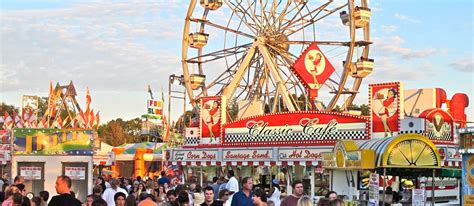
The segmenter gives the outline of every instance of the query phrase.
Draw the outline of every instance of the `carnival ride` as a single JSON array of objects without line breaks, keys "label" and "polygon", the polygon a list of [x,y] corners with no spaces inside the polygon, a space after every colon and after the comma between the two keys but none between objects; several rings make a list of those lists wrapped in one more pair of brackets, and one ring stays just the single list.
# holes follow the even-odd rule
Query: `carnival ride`
[{"label": "carnival ride", "polygon": [[91,98],[89,88],[87,88],[86,97],[86,110],[82,110],[76,98],[77,94],[75,87],[72,81],[67,85],[60,85],[59,81],[54,88],[52,82],[50,82],[49,89],[49,93],[48,97],[44,97],[24,95],[22,99],[22,103],[21,114],[19,115],[14,112],[10,115],[6,111],[3,118],[3,125],[4,129],[11,130],[14,128],[40,128],[73,129],[97,129],[100,123],[99,111],[95,112],[90,108]]},{"label": "carnival ride", "polygon": [[[201,7],[196,6],[197,0],[191,0],[186,16],[182,42],[182,66],[186,91],[193,106],[198,106],[200,98],[210,96],[222,96],[230,103],[237,103],[239,112],[234,120],[253,115],[283,111],[302,111],[306,110],[333,111],[337,105],[345,111],[349,108],[357,95],[363,79],[372,72],[374,61],[368,57],[371,42],[369,29],[371,12],[366,0],[357,1],[351,0],[344,2],[339,1],[313,2],[302,0],[276,1],[208,0],[199,0]],[[327,71],[327,67],[317,68],[314,60],[314,69],[313,80],[309,85],[295,69],[295,64],[298,60],[301,52],[308,49],[315,43],[320,56],[327,58],[326,64],[333,63],[335,72]],[[330,78],[318,78],[325,73]],[[308,60],[303,61],[308,66]],[[334,23],[342,20],[342,23]],[[279,106],[281,100],[283,106]]]}]

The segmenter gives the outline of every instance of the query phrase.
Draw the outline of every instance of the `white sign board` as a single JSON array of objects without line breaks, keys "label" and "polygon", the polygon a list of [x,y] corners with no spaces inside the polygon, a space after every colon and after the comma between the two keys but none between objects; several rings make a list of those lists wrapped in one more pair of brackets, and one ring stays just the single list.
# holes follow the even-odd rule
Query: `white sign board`
[{"label": "white sign board", "polygon": [[172,161],[217,161],[217,157],[218,151],[216,150],[173,150],[172,153]]},{"label": "white sign board", "polygon": [[41,178],[42,172],[41,167],[20,167],[20,175],[24,177],[26,181],[27,180],[41,180]]},{"label": "white sign board", "polygon": [[223,152],[223,161],[269,161],[273,160],[273,150],[271,149],[249,149],[245,150],[231,149],[224,149]]},{"label": "white sign board", "polygon": [[322,159],[321,152],[329,152],[330,150],[319,149],[309,148],[293,148],[291,149],[279,149],[278,152],[278,160],[281,161],[313,161],[320,160]]},{"label": "white sign board", "polygon": [[71,180],[85,180],[86,168],[84,167],[65,167],[65,175],[71,178]]},{"label": "white sign board", "polygon": [[423,189],[413,189],[412,200],[412,205],[415,206],[424,206],[425,204],[425,190]]},{"label": "white sign board", "polygon": [[367,205],[378,206],[379,204],[379,174],[373,173],[370,174],[369,185],[369,204]]}]

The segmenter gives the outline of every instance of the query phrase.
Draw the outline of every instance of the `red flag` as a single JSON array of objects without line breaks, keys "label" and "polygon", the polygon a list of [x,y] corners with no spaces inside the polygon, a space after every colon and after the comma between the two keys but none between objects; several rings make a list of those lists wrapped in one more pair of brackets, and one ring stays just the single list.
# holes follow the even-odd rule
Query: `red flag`
[{"label": "red flag", "polygon": [[92,109],[89,114],[89,121],[88,128],[92,128],[92,127],[94,124],[95,119],[94,110]]},{"label": "red flag", "polygon": [[86,103],[88,107],[91,102],[91,97],[89,88],[87,86],[86,97]]},{"label": "red flag", "polygon": [[5,111],[4,114],[4,123],[3,128],[6,129],[11,129],[12,127],[12,119],[8,113],[8,112]]},{"label": "red flag", "polygon": [[100,112],[99,110],[96,114],[96,119],[95,117],[96,121],[96,129],[98,129],[100,124],[100,119],[99,112]]},{"label": "red flag", "polygon": [[86,123],[86,125],[89,121],[87,120],[89,120],[90,106],[91,100],[90,91],[88,87],[87,86],[86,97],[86,106],[85,117],[84,115],[85,119],[84,119]]},{"label": "red flag", "polygon": [[170,134],[170,126],[168,123],[166,126],[166,130],[162,138],[164,142],[168,142]]},{"label": "red flag", "polygon": [[84,128],[86,123],[85,120],[85,116],[83,112],[84,111],[80,111],[80,113],[78,114],[76,114],[77,123],[77,127],[80,128]]}]

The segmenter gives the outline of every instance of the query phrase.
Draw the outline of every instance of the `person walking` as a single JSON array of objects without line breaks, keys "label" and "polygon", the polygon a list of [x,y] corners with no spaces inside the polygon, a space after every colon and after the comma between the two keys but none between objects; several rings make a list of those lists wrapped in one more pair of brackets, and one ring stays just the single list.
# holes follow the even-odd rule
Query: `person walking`
[{"label": "person walking", "polygon": [[217,200],[218,198],[219,188],[220,186],[218,182],[218,177],[214,176],[216,177],[213,177],[213,184],[209,186],[211,186],[213,188],[214,200]]},{"label": "person walking", "polygon": [[233,170],[229,170],[227,176],[229,179],[229,180],[225,186],[225,188],[229,190],[231,195],[238,192],[239,190],[239,184],[237,179],[234,174],[234,172]]},{"label": "person walking", "polygon": [[111,187],[106,189],[103,193],[102,195],[102,199],[104,199],[107,203],[108,206],[115,206],[115,202],[114,198],[116,193],[121,192],[128,196],[128,194],[126,190],[122,188],[118,187],[120,186],[120,181],[117,179],[112,179],[110,183],[111,183]]},{"label": "person walking", "polygon": [[253,201],[252,197],[253,195],[252,191],[253,187],[253,179],[250,177],[244,177],[242,181],[242,190],[234,194],[232,198],[231,205],[232,206],[253,206]]},{"label": "person walking", "polygon": [[158,180],[158,184],[162,185],[166,184],[164,183],[170,184],[170,179],[166,176],[166,172],[165,171],[161,171],[161,176]]},{"label": "person walking", "polygon": [[303,184],[301,181],[297,180],[293,182],[292,186],[293,190],[293,194],[288,196],[283,199],[280,206],[296,206],[299,200],[303,194],[304,189]]},{"label": "person walking", "polygon": [[56,182],[55,186],[57,194],[60,194],[51,198],[50,202],[49,202],[48,206],[81,206],[81,201],[80,201],[73,196],[71,195],[71,191],[70,189],[72,184],[71,180],[68,176],[62,175],[63,176],[58,176]]},{"label": "person walking", "polygon": [[281,194],[279,187],[280,189],[279,182],[277,179],[273,179],[272,182],[272,186],[270,192],[270,196],[268,200],[274,201],[273,202],[275,206],[280,206],[281,202],[280,195],[281,197]]}]

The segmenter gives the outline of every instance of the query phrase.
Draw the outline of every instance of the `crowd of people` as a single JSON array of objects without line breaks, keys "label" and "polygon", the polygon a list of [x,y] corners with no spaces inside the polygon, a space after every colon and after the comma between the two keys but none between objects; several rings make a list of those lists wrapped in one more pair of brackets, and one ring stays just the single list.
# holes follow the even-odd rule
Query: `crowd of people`
[{"label": "crowd of people", "polygon": [[285,196],[282,200],[279,185],[277,180],[273,180],[271,189],[268,192],[261,188],[254,188],[252,177],[243,177],[240,182],[234,175],[233,171],[229,170],[227,176],[220,178],[214,177],[212,183],[208,183],[202,186],[194,182],[192,182],[187,185],[182,184],[178,181],[171,181],[163,171],[160,178],[152,179],[143,179],[139,177],[127,179],[128,178],[113,178],[105,176],[97,178],[92,189],[93,193],[87,196],[85,200],[78,200],[71,188],[71,179],[67,176],[61,176],[57,177],[55,188],[58,195],[54,196],[49,200],[49,192],[45,191],[41,191],[37,196],[25,190],[24,180],[21,176],[17,176],[12,184],[8,184],[7,180],[2,178],[3,185],[0,200],[3,206],[47,206],[160,206],[311,206],[315,205],[328,206],[340,206],[344,205],[344,201],[337,198],[336,192],[329,192],[326,198],[320,199],[317,203],[309,196],[303,194],[304,189],[302,181],[294,181],[292,184],[293,194]]}]

